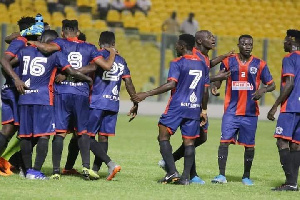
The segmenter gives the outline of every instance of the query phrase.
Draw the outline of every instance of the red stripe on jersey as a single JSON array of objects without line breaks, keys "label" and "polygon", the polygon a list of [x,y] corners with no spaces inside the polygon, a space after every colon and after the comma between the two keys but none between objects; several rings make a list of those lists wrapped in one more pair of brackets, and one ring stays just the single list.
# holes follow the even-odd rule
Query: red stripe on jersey
[{"label": "red stripe on jersey", "polygon": [[28,41],[25,37],[17,37],[17,40],[20,40],[23,41],[26,45]]},{"label": "red stripe on jersey", "polygon": [[194,47],[192,53],[193,51],[193,55],[197,55],[197,53],[201,54],[205,59],[205,62],[208,68],[210,68],[210,62],[209,57],[203,54],[202,53],[202,52]]},{"label": "red stripe on jersey", "polygon": [[51,74],[49,83],[48,87],[49,93],[49,101],[51,106],[53,106],[54,102],[54,81],[57,69],[56,67],[52,72]]},{"label": "red stripe on jersey", "polygon": [[291,73],[285,73],[287,74],[282,74],[282,77],[289,76],[293,76],[294,78],[295,75]]},{"label": "red stripe on jersey", "polygon": [[175,78],[171,77],[166,80],[172,80],[176,82],[177,82],[179,81]]},{"label": "red stripe on jersey", "polygon": [[7,51],[4,53],[13,57],[16,57],[16,55],[11,52]]},{"label": "red stripe on jersey", "polygon": [[222,61],[225,66],[226,70],[229,70],[229,58],[228,57],[226,58]]},{"label": "red stripe on jersey", "polygon": [[231,98],[232,80],[231,76],[230,76],[227,81],[226,94],[225,93],[224,107],[224,111],[225,113],[230,103]]},{"label": "red stripe on jersey", "polygon": [[132,76],[130,75],[125,75],[121,77],[123,78],[122,79],[126,78],[130,78]]},{"label": "red stripe on jersey", "polygon": [[64,66],[61,70],[63,71],[67,69],[69,67],[71,67],[71,65],[68,65]]},{"label": "red stripe on jersey", "polygon": [[205,87],[209,87],[210,85],[209,84],[205,84]]},{"label": "red stripe on jersey", "polygon": [[265,84],[269,85],[275,81],[273,80],[270,81]]},{"label": "red stripe on jersey", "polygon": [[280,112],[286,112],[287,100],[287,99],[282,103],[281,107]]},{"label": "red stripe on jersey", "polygon": [[182,135],[182,138],[190,139],[194,139],[200,137],[200,135],[192,136],[188,136]]},{"label": "red stripe on jersey", "polygon": [[167,114],[170,104],[171,101],[174,93],[175,93],[176,89],[177,88],[173,89],[171,92],[171,95],[168,101],[166,108],[164,112],[164,114]]},{"label": "red stripe on jersey", "polygon": [[292,139],[292,137],[285,136],[281,135],[276,135],[275,133],[274,138],[280,138],[291,141]]},{"label": "red stripe on jersey", "polygon": [[[236,115],[245,115],[246,113],[247,98],[248,92],[247,90],[239,90],[239,95],[237,105]],[[253,58],[253,56],[244,64],[240,61],[238,55],[236,55],[236,58],[239,64],[239,81],[244,81],[248,82],[248,69],[249,65]]]},{"label": "red stripe on jersey", "polygon": [[91,61],[92,63],[96,61],[97,59],[102,58],[104,57],[102,56],[98,56],[96,57]]},{"label": "red stripe on jersey", "polygon": [[[263,70],[266,65],[266,64],[267,63],[262,60],[260,60],[259,68],[256,76],[256,90],[258,90],[261,82],[261,74]],[[260,115],[259,114],[259,110],[258,101],[255,101],[256,112],[256,116]]]},{"label": "red stripe on jersey", "polygon": [[11,119],[6,121],[2,121],[2,125],[8,124],[14,121],[14,118]]}]

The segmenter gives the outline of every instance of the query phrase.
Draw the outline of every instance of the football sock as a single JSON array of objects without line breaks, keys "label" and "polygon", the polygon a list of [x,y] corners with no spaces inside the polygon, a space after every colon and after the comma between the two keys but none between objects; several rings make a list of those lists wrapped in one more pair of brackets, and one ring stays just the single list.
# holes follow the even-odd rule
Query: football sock
[{"label": "football sock", "polygon": [[[99,171],[101,167],[103,161],[98,157],[95,156],[95,158],[93,166],[93,170],[95,171]],[[107,154],[108,150],[108,142],[98,142],[98,145],[101,146],[105,153]]]},{"label": "football sock", "polygon": [[34,169],[40,171],[44,163],[48,152],[48,148],[49,140],[48,138],[39,138],[37,143],[36,150],[36,156],[35,160]]},{"label": "football sock", "polygon": [[291,183],[293,183],[293,185],[297,185],[298,176],[299,172],[300,158],[300,151],[292,151],[290,152],[292,163],[291,167],[292,171]]},{"label": "football sock", "polygon": [[9,158],[9,161],[13,166],[17,168],[19,167],[23,167],[23,164],[21,151],[19,151],[15,153]]},{"label": "football sock", "polygon": [[195,160],[191,168],[190,173],[190,179],[194,178],[195,176],[199,176],[198,175],[196,171],[196,163]]},{"label": "football sock", "polygon": [[101,145],[93,138],[91,138],[90,141],[91,145],[89,146],[91,146],[91,150],[94,154],[94,155],[107,164],[111,161],[110,157],[105,152]]},{"label": "football sock", "polygon": [[60,165],[62,154],[63,149],[63,145],[64,137],[63,137],[59,135],[55,135],[52,141],[52,156],[53,170],[53,174],[60,174]]},{"label": "football sock", "polygon": [[[206,142],[207,138],[207,136],[203,137],[204,136],[201,136],[195,139],[195,141],[194,146],[197,147],[201,145]],[[202,134],[202,131],[201,132]]]},{"label": "football sock", "polygon": [[88,169],[90,169],[90,139],[89,135],[84,134],[78,137],[78,144],[80,151],[80,152],[82,159],[82,166]]},{"label": "football sock", "polygon": [[250,172],[252,164],[254,158],[255,150],[253,149],[249,150],[245,149],[244,156],[244,171],[243,178],[250,178]]},{"label": "football sock", "polygon": [[181,145],[173,154],[174,160],[175,162],[183,157],[184,157],[185,151],[185,147],[182,143]]},{"label": "football sock", "polygon": [[68,153],[67,160],[65,165],[65,169],[67,170],[71,170],[74,166],[79,152],[78,142],[76,137],[72,137],[70,141],[68,147]]},{"label": "football sock", "polygon": [[170,141],[166,140],[162,141],[159,141],[160,148],[160,152],[165,162],[168,169],[168,173],[172,174],[173,173],[177,172],[174,159],[172,153],[172,147],[170,143]]},{"label": "football sock", "polygon": [[192,166],[195,162],[195,146],[193,145],[188,145],[190,146],[185,146],[184,163],[184,168],[182,176],[182,179],[189,179],[190,173]]},{"label": "football sock", "polygon": [[26,139],[22,138],[20,143],[21,147],[22,158],[24,163],[25,169],[27,170],[31,168],[32,168],[32,144],[31,139]]},{"label": "football sock", "polygon": [[226,145],[221,145],[219,146],[218,155],[218,159],[219,171],[221,175],[225,176],[225,172],[227,159],[228,155],[228,146]]},{"label": "football sock", "polygon": [[291,181],[292,172],[291,171],[291,157],[289,148],[285,148],[287,149],[283,149],[279,150],[280,161],[283,169],[285,173],[286,179],[286,184],[292,184]]},{"label": "football sock", "polygon": [[1,132],[0,135],[0,154],[1,156],[7,146],[8,142],[8,140]]}]

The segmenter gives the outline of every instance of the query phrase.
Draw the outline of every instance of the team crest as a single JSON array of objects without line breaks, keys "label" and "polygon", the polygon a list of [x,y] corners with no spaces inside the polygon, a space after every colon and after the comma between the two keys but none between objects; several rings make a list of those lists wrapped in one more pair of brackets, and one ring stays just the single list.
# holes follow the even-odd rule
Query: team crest
[{"label": "team crest", "polygon": [[283,133],[283,128],[281,127],[276,127],[276,132],[275,130],[276,134],[280,134],[279,135]]},{"label": "team crest", "polygon": [[190,102],[193,103],[197,102],[197,98],[194,92],[190,95]]},{"label": "team crest", "polygon": [[250,73],[252,74],[256,74],[257,72],[257,68],[255,67],[250,67]]},{"label": "team crest", "polygon": [[113,89],[112,91],[113,95],[118,95],[119,93],[117,86],[117,84]]}]

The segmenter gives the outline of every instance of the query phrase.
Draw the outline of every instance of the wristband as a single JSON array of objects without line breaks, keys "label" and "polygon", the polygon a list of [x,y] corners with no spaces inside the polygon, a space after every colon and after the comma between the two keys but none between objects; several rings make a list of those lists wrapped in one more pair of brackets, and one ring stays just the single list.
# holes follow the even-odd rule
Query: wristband
[{"label": "wristband", "polygon": [[207,110],[202,110],[203,115],[204,114],[207,114]]}]

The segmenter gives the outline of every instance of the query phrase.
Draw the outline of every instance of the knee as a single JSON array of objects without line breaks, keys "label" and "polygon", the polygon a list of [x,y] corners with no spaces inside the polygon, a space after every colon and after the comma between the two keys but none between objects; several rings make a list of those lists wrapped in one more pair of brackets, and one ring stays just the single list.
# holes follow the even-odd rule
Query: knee
[{"label": "knee", "polygon": [[98,141],[101,142],[108,142],[108,136],[104,136],[100,135],[98,137]]},{"label": "knee", "polygon": [[276,144],[278,148],[278,150],[281,150],[289,148],[289,141],[284,139],[278,138]]},{"label": "knee", "polygon": [[201,132],[200,137],[196,138],[195,141],[195,145],[196,147],[199,146],[207,141],[207,133],[203,132]]},{"label": "knee", "polygon": [[220,147],[227,147],[231,144],[229,143],[227,143],[221,142],[220,145]]},{"label": "knee", "polygon": [[293,151],[300,151],[300,144],[295,143],[291,143],[290,146],[290,150]]},{"label": "knee", "polygon": [[194,145],[195,141],[195,139],[188,139],[184,138],[183,141],[183,143],[185,147],[188,146]]},{"label": "knee", "polygon": [[245,151],[254,151],[256,149],[253,147],[245,147]]}]

